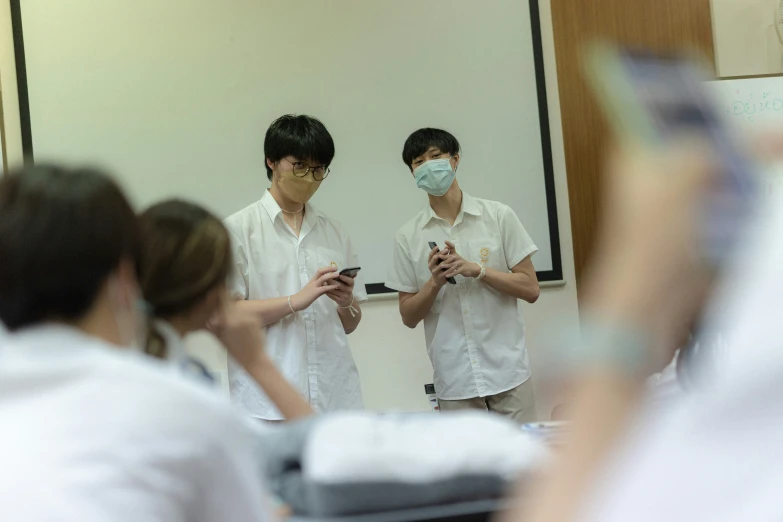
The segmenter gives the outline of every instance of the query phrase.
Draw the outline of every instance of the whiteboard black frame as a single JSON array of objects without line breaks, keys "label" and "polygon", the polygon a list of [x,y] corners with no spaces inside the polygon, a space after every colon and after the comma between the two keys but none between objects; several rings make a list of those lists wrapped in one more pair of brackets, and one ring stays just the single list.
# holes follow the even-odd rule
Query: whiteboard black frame
[{"label": "whiteboard black frame", "polygon": [[[536,271],[539,282],[562,281],[563,275],[556,198],[546,84],[539,6],[538,0],[529,0],[530,15],[534,60],[543,163],[552,264],[552,270]],[[25,165],[34,164],[34,149],[32,135],[31,119],[23,33],[21,0],[10,0],[12,26],[16,67],[22,143]],[[368,294],[396,293],[387,287],[382,283],[371,283],[366,285]]]}]

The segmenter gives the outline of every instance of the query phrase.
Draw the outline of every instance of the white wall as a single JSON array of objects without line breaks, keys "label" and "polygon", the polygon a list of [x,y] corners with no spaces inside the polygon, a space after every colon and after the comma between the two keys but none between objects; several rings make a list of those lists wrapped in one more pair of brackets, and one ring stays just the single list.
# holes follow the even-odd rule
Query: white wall
[{"label": "white wall", "polygon": [[744,76],[783,73],[783,49],[774,27],[775,11],[779,3],[779,0],[711,0],[712,11],[714,40],[718,77]]},{"label": "white wall", "polygon": [[[432,371],[426,352],[422,327],[410,330],[403,326],[399,318],[396,300],[371,301],[363,306],[364,318],[358,330],[349,338],[361,374],[366,406],[372,409],[426,410],[428,406],[422,385],[432,382]],[[551,130],[562,257],[565,286],[543,289],[537,304],[525,306],[528,345],[535,379],[541,362],[542,349],[549,325],[555,321],[561,326],[578,328],[578,318],[571,230],[566,176],[550,6],[549,0],[541,0],[542,33],[544,50]],[[18,113],[15,91],[15,77],[13,69],[13,53],[6,44],[11,42],[8,0],[0,0],[0,69],[10,69],[12,75],[4,75],[3,87],[10,85],[13,96],[5,98],[6,112]],[[216,371],[225,371],[225,359],[207,336],[198,336],[192,344],[195,351],[207,359]],[[6,121],[9,137],[9,155],[17,160],[22,159],[18,117],[12,121]],[[536,382],[539,399],[539,413],[546,417],[551,407],[551,401],[542,388],[540,380]]]}]

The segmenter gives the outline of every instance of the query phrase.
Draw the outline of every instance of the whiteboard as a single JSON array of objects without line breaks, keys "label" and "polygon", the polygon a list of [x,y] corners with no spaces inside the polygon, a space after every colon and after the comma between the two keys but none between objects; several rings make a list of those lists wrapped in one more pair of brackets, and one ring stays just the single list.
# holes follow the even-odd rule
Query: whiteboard
[{"label": "whiteboard", "polygon": [[181,197],[199,202],[224,217],[258,200],[267,186],[262,144],[265,130],[276,117],[288,113],[305,113],[321,118],[334,137],[337,150],[331,173],[311,202],[346,227],[359,254],[365,281],[378,288],[384,280],[396,230],[428,204],[426,195],[417,188],[400,155],[405,138],[420,126],[443,127],[456,135],[464,148],[458,178],[461,186],[474,196],[502,201],[514,209],[540,249],[533,261],[543,280],[561,278],[556,216],[548,136],[542,142],[542,132],[543,60],[537,74],[531,6],[518,0],[372,0],[68,0],[25,0],[21,5],[32,138],[36,161],[97,162],[113,171],[141,208],[165,197]]},{"label": "whiteboard", "polygon": [[753,133],[777,129],[783,124],[783,76],[769,76],[752,78],[719,80],[709,83],[715,92],[715,96],[724,114],[733,125]]},{"label": "whiteboard", "polygon": [[[721,80],[709,82],[717,102],[726,121],[737,130],[737,134],[740,139],[751,140],[763,133],[772,132],[779,134],[783,124],[783,75],[763,77]],[[763,165],[765,176],[761,178],[763,193],[767,196],[780,189],[783,176],[783,162],[770,165]]]}]

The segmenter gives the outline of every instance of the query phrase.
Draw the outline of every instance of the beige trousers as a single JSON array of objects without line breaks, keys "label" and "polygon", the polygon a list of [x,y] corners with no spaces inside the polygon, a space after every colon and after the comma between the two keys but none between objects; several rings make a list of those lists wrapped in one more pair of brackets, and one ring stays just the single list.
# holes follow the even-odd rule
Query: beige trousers
[{"label": "beige trousers", "polygon": [[528,378],[524,383],[510,390],[495,395],[461,400],[438,400],[440,411],[452,411],[470,409],[488,410],[506,416],[519,423],[535,422],[537,418],[532,378]]}]

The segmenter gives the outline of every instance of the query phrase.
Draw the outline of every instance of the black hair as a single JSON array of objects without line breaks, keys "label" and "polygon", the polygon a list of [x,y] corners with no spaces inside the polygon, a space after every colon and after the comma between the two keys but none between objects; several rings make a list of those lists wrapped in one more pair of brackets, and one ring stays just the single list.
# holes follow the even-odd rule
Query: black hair
[{"label": "black hair", "polygon": [[101,171],[87,168],[70,169],[58,166],[33,166],[11,172],[0,179],[0,319],[10,331],[51,319],[73,321],[82,318],[89,310],[110,274],[125,260],[135,262],[138,249],[138,233],[136,216],[121,189],[111,178]]},{"label": "black hair", "polygon": [[436,147],[444,153],[454,155],[460,153],[460,145],[455,136],[444,130],[433,128],[423,128],[416,131],[409,136],[405,142],[402,153],[402,158],[407,167],[412,168],[412,164],[415,158],[425,153],[432,147]]},{"label": "black hair", "polygon": [[290,155],[302,160],[308,160],[328,167],[334,158],[335,152],[334,140],[322,122],[313,117],[305,115],[292,115],[288,114],[276,119],[267,130],[264,142],[265,163],[268,179],[272,181],[272,169],[267,165],[266,160],[276,162]]}]

